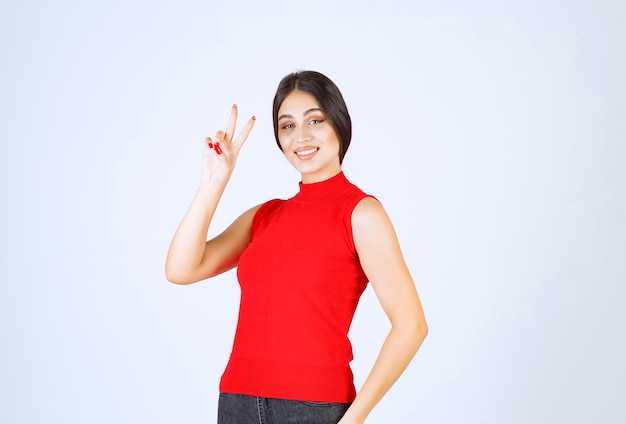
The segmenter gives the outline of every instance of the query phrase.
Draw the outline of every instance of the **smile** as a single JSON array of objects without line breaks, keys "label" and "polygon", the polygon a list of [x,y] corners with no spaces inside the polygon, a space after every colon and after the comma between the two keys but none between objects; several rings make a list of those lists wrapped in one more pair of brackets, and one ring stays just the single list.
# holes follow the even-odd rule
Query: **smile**
[{"label": "smile", "polygon": [[317,152],[320,149],[318,148],[313,148],[309,149],[295,152],[296,154],[296,155],[303,157],[301,156],[307,156]]}]

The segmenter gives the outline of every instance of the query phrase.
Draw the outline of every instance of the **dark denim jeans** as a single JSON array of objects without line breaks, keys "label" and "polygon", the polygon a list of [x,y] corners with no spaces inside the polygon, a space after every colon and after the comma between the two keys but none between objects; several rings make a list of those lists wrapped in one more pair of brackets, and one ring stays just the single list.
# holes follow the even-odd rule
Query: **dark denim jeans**
[{"label": "dark denim jeans", "polygon": [[350,405],[343,403],[312,402],[267,398],[244,395],[220,393],[218,407],[218,424],[336,424],[344,414]]}]

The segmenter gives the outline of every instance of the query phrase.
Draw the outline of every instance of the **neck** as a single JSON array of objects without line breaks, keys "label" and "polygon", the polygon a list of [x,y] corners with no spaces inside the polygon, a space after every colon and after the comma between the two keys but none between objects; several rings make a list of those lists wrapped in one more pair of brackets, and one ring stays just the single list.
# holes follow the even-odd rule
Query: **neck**
[{"label": "neck", "polygon": [[310,184],[319,182],[324,181],[335,176],[341,172],[341,166],[339,165],[333,168],[322,171],[311,173],[301,173],[301,182],[304,184]]}]

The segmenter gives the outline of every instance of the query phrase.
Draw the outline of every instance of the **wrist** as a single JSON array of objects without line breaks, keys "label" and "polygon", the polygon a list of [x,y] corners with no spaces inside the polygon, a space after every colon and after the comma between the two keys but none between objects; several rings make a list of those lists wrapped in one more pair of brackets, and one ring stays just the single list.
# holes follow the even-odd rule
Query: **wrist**
[{"label": "wrist", "polygon": [[229,180],[232,173],[228,173],[223,175],[216,175],[202,176],[200,182],[200,189],[203,190],[216,191],[214,190],[223,191]]},{"label": "wrist", "polygon": [[213,201],[219,201],[219,200],[224,192],[227,184],[227,180],[222,181],[218,181],[214,179],[201,179],[200,183],[197,190],[197,195],[206,200],[213,199]]},{"label": "wrist", "polygon": [[361,416],[356,409],[351,406],[346,412],[342,418],[339,423],[342,424],[362,424],[365,422],[366,416]]}]

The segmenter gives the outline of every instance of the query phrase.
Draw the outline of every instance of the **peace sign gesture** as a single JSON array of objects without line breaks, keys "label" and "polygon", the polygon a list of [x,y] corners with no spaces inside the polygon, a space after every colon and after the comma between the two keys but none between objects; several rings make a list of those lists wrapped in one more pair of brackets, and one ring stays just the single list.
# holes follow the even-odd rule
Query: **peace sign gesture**
[{"label": "peace sign gesture", "polygon": [[202,180],[208,182],[216,182],[225,184],[228,180],[234,169],[237,157],[241,149],[253,127],[256,119],[256,116],[251,117],[236,138],[234,137],[238,114],[238,108],[236,104],[232,108],[228,124],[225,132],[221,130],[217,131],[214,140],[207,136],[204,141],[202,160]]}]

